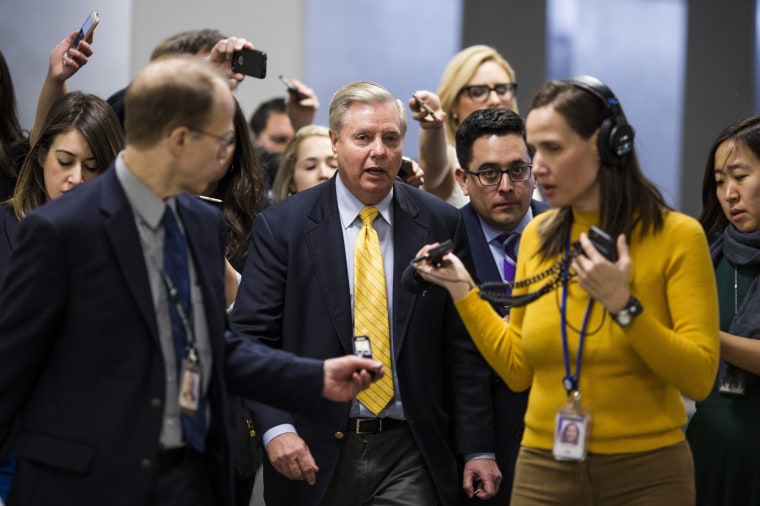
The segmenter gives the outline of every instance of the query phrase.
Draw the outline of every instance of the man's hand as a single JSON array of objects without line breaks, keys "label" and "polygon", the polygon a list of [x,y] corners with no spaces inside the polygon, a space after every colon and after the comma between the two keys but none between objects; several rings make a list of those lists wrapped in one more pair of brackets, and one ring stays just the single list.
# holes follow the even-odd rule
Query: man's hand
[{"label": "man's hand", "polygon": [[360,391],[366,389],[372,382],[381,378],[384,373],[384,369],[381,362],[349,355],[341,357],[324,360],[324,383],[322,394],[327,399],[339,402],[347,402],[353,399]]},{"label": "man's hand", "polygon": [[502,475],[495,460],[489,459],[475,459],[465,463],[463,475],[463,489],[469,498],[476,497],[482,500],[490,499],[497,493],[502,480]]},{"label": "man's hand", "polygon": [[309,485],[314,485],[316,482],[316,474],[319,470],[307,445],[297,434],[289,432],[280,435],[271,440],[267,446],[266,451],[270,462],[277,471],[291,480],[306,480]]}]

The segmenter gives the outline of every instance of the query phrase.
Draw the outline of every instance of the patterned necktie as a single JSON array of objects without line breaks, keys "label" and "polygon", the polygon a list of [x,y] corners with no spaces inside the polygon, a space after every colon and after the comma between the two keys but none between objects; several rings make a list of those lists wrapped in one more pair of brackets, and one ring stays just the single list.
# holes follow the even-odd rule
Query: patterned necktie
[{"label": "patterned necktie", "polygon": [[[497,239],[501,244],[504,251],[503,272],[504,270],[504,280],[510,283],[514,282],[516,265],[516,252],[515,248],[517,240],[520,237],[518,233],[507,232],[499,235]],[[507,291],[511,294],[511,289]]]},{"label": "patterned necktie", "polygon": [[[164,273],[170,279],[177,297],[170,297],[169,305],[171,324],[178,375],[178,385],[182,385],[182,362],[188,355],[187,343],[188,339],[186,328],[177,309],[175,301],[181,305],[187,319],[188,326],[192,324],[192,311],[190,293],[189,268],[187,246],[178,224],[177,219],[171,207],[167,206],[162,221],[165,230],[164,243]],[[205,446],[206,424],[204,395],[200,395],[198,401],[198,408],[194,415],[181,414],[183,438],[186,443],[197,451],[203,453]]]},{"label": "patterned necktie", "polygon": [[366,207],[358,214],[363,224],[356,243],[354,262],[354,331],[356,336],[367,336],[371,344],[374,359],[381,361],[385,368],[385,375],[357,396],[360,402],[376,415],[380,413],[394,396],[394,390],[391,366],[391,353],[386,284],[382,254],[378,235],[372,224],[378,214],[378,210],[373,207]]}]

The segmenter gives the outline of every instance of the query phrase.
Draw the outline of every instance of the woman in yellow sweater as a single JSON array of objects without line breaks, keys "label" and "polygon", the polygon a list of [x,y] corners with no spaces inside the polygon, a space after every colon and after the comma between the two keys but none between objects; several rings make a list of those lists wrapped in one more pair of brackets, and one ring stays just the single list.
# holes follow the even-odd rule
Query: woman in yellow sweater
[{"label": "woman in yellow sweater", "polygon": [[[526,417],[526,429],[515,473],[511,505],[624,505],[649,504],[694,505],[693,459],[681,428],[687,420],[681,393],[698,400],[709,394],[718,366],[718,318],[716,288],[706,239],[697,221],[668,208],[658,190],[643,176],[633,149],[633,133],[613,92],[595,78],[583,76],[569,80],[549,82],[538,92],[526,121],[527,142],[534,152],[533,171],[554,209],[534,218],[521,239],[516,279],[513,298],[518,301],[541,285],[555,281],[548,293],[521,307],[514,307],[507,325],[481,296],[460,260],[450,253],[441,265],[418,265],[424,278],[448,288],[474,341],[486,358],[513,390],[531,389]],[[610,262],[589,239],[588,230],[595,225],[615,236],[610,249],[619,259]],[[572,445],[562,440],[562,433],[569,424],[576,424],[580,436]]]}]

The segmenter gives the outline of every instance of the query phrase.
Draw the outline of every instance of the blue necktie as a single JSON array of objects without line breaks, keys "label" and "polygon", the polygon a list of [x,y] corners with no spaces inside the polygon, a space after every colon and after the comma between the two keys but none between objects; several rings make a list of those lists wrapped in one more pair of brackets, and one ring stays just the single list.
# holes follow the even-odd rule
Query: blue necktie
[{"label": "blue necktie", "polygon": [[[177,219],[172,209],[167,205],[162,221],[165,233],[164,242],[164,273],[171,281],[176,291],[176,299],[182,307],[187,319],[188,325],[192,325],[192,314],[187,246],[178,224]],[[198,401],[198,408],[194,415],[181,414],[183,438],[188,445],[197,451],[203,453],[205,446],[206,427],[205,412],[205,401],[202,389]],[[178,375],[178,385],[181,385],[182,362],[188,355],[188,338],[185,326],[176,307],[174,300],[170,296],[169,305],[172,331]]]},{"label": "blue necktie", "polygon": [[[504,253],[504,259],[503,264],[504,280],[510,283],[514,282],[516,266],[516,251],[515,247],[520,234],[511,232],[499,234],[496,239],[501,243]],[[507,291],[511,294],[511,289]]]}]

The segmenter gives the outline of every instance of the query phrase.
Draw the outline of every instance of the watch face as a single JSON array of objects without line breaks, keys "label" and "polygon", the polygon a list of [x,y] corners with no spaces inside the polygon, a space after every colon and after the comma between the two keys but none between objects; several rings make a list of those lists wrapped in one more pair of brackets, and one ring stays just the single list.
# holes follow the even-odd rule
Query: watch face
[{"label": "watch face", "polygon": [[616,318],[619,324],[623,326],[626,326],[631,322],[632,318],[630,313],[627,309],[617,314],[617,318]]}]

